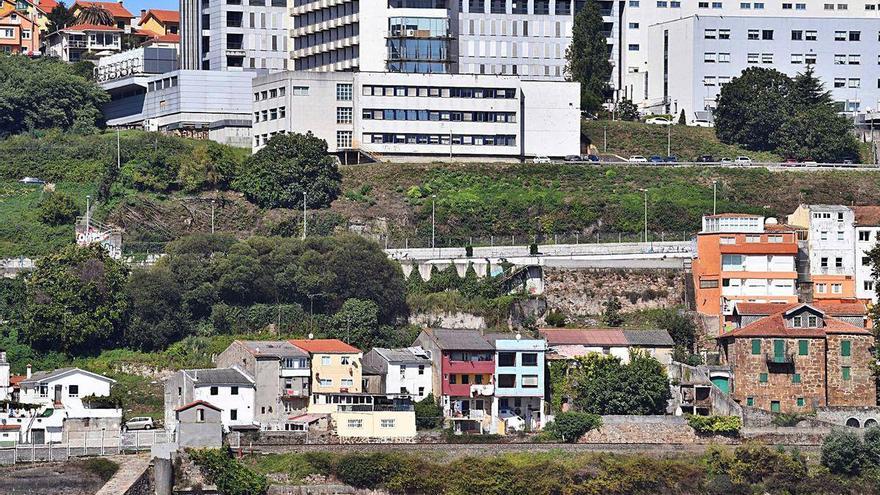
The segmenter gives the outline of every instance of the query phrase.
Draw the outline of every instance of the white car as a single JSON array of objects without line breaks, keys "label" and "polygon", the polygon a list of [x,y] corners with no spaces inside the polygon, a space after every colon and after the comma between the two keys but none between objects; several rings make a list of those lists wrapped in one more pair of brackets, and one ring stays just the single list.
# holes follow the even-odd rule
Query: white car
[{"label": "white car", "polygon": [[148,417],[134,417],[125,422],[123,428],[125,431],[132,430],[152,430],[155,426],[152,418]]},{"label": "white car", "polygon": [[734,161],[735,164],[740,165],[749,165],[753,162],[752,161],[749,157],[745,156],[737,156],[735,160]]},{"label": "white car", "polygon": [[702,127],[714,127],[713,123],[703,119],[696,119],[690,124],[691,126]]},{"label": "white car", "polygon": [[641,163],[645,163],[649,161],[643,156],[639,155],[633,155],[629,157],[628,162]]},{"label": "white car", "polygon": [[26,176],[18,181],[19,183],[26,184],[46,184],[44,183],[46,182],[41,179],[33,177],[28,177]]},{"label": "white car", "polygon": [[645,121],[646,124],[657,125],[670,125],[673,123],[672,120],[660,117],[652,117],[654,118],[650,118]]},{"label": "white car", "polygon": [[547,164],[551,162],[550,158],[546,156],[537,156],[533,158],[532,162],[535,163]]}]

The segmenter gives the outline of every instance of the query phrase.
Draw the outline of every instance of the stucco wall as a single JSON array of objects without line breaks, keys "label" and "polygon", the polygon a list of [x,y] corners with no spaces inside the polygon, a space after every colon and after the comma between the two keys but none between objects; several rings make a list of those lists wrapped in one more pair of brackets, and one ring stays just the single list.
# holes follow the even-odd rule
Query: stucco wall
[{"label": "stucco wall", "polygon": [[[340,439],[348,437],[393,439],[404,438],[414,438],[416,434],[415,413],[411,411],[374,411],[370,412],[332,412],[332,419],[334,423],[336,432]],[[393,420],[393,427],[383,426],[383,419],[386,423]],[[354,425],[359,423],[360,427]]]}]

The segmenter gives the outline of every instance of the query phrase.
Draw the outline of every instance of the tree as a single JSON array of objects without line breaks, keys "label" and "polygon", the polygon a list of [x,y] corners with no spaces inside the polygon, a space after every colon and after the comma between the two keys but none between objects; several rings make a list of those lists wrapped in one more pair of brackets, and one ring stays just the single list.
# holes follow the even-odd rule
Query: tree
[{"label": "tree", "polygon": [[677,124],[680,125],[686,125],[687,121],[685,111],[686,110],[682,109],[679,115],[678,121]]},{"label": "tree", "polygon": [[663,310],[655,319],[655,323],[657,327],[668,332],[677,346],[679,346],[689,351],[693,351],[696,334],[696,326],[693,320],[687,314],[674,310]]},{"label": "tree", "polygon": [[664,414],[671,395],[668,378],[664,366],[655,359],[643,353],[634,351],[630,355],[630,362],[624,365],[619,357],[605,356],[593,353],[578,359],[576,364],[570,370],[568,387],[573,393],[575,407],[581,411],[600,415],[627,414]]},{"label": "tree", "polygon": [[857,434],[847,429],[834,429],[823,441],[821,451],[821,463],[834,474],[851,475],[857,475],[865,465],[863,444]]},{"label": "tree", "polygon": [[39,217],[41,222],[53,226],[72,224],[78,215],[79,210],[74,200],[67,194],[56,192],[46,194],[40,203],[39,208]]},{"label": "tree", "polygon": [[24,339],[39,350],[57,350],[78,355],[93,354],[116,343],[126,322],[128,306],[124,292],[128,271],[122,263],[109,257],[106,251],[99,246],[80,247],[73,245],[56,254],[41,258],[27,281],[27,296]]},{"label": "tree", "polygon": [[639,115],[638,108],[631,100],[627,99],[620,99],[617,104],[617,113],[620,120],[631,121],[635,121],[639,119]]},{"label": "tree", "polygon": [[87,24],[107,26],[112,26],[115,22],[114,16],[107,9],[100,5],[94,4],[84,4],[79,5],[79,14],[77,15],[75,24]]},{"label": "tree", "polygon": [[880,426],[874,426],[866,429],[863,435],[865,459],[866,464],[877,467],[880,467]]},{"label": "tree", "polygon": [[610,327],[620,327],[624,322],[624,320],[620,313],[622,306],[618,299],[614,296],[610,296],[603,305],[604,307],[602,318],[604,324]]},{"label": "tree", "polygon": [[123,337],[123,343],[128,347],[144,351],[163,350],[173,343],[185,337],[188,332],[188,319],[185,312],[181,311],[182,301],[181,288],[173,273],[167,267],[161,266],[154,269],[134,271],[128,281],[125,292],[129,302],[131,318]]},{"label": "tree", "polygon": [[327,154],[327,142],[310,134],[293,133],[275,135],[266,146],[247,159],[240,176],[234,181],[233,188],[245,194],[248,199],[263,207],[301,208],[305,191],[308,206],[312,208],[322,208],[328,206],[341,192],[341,175],[334,159]]},{"label": "tree", "polygon": [[601,417],[595,414],[579,412],[564,412],[556,415],[553,421],[546,425],[545,431],[555,438],[570,443],[576,443],[586,432],[599,428],[602,423]]},{"label": "tree", "polygon": [[569,80],[581,83],[581,109],[588,112],[594,113],[600,108],[606,97],[613,68],[609,58],[609,49],[606,37],[603,33],[603,22],[598,0],[591,0],[575,15],[571,42],[566,52],[567,63],[565,69],[566,74]]},{"label": "tree", "polygon": [[3,83],[0,87],[0,137],[21,132],[26,130],[56,128],[69,129],[76,123],[90,122],[93,126],[100,123],[102,116],[100,107],[109,100],[108,94],[94,83],[76,74],[72,67],[58,60],[44,57],[39,59],[6,56],[0,58],[0,79]]},{"label": "tree", "polygon": [[339,311],[333,316],[334,336],[356,347],[363,349],[371,348],[376,340],[379,329],[378,315],[379,309],[374,301],[351,298],[345,301]]},{"label": "tree", "polygon": [[794,111],[775,134],[776,151],[785,157],[803,160],[814,160],[820,162],[841,162],[846,159],[859,160],[859,142],[852,132],[853,124],[847,117],[839,115],[829,106],[822,105]]},{"label": "tree", "polygon": [[414,407],[416,419],[416,424],[419,429],[433,429],[438,427],[442,424],[443,418],[443,412],[433,395],[429,393],[424,399],[415,403]]},{"label": "tree", "polygon": [[719,95],[715,112],[715,131],[718,138],[724,143],[741,145],[753,150],[768,151],[774,149],[776,132],[787,119],[791,108],[789,97],[792,83],[790,78],[777,70],[755,67],[749,67],[727,84],[722,87]]},{"label": "tree", "polygon": [[814,106],[824,106],[833,109],[833,101],[831,93],[824,88],[824,84],[814,75],[814,69],[812,65],[808,65],[805,71],[796,75],[792,80],[791,91],[792,102],[796,108],[802,108]]},{"label": "tree", "polygon": [[70,10],[63,1],[60,1],[55,8],[50,11],[47,15],[48,22],[46,31],[49,33],[53,33],[61,29],[71,26],[75,23],[77,18],[72,14]]}]

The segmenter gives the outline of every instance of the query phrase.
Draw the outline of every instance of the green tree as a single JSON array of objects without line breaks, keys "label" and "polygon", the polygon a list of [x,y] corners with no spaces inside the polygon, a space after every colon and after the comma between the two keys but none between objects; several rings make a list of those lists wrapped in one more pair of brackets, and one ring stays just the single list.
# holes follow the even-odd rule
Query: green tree
[{"label": "green tree", "polygon": [[591,0],[575,15],[571,43],[567,49],[566,56],[567,63],[565,71],[569,80],[581,83],[581,109],[591,113],[596,113],[604,102],[609,89],[609,81],[613,68],[609,58],[609,48],[606,37],[603,33],[603,22],[599,2],[595,0]]},{"label": "green tree", "polygon": [[789,96],[791,91],[792,81],[788,76],[774,69],[750,67],[721,88],[715,111],[715,131],[718,138],[724,143],[741,145],[753,150],[769,151],[775,148],[774,138],[777,131],[787,119],[791,109]]},{"label": "green tree", "polygon": [[655,319],[655,323],[657,327],[668,332],[677,346],[679,346],[689,351],[693,351],[696,335],[696,326],[692,318],[685,313],[675,310],[663,310]]},{"label": "green tree", "polygon": [[834,474],[851,475],[857,475],[865,465],[864,447],[861,440],[857,434],[847,429],[838,428],[833,430],[823,441],[821,449],[821,463]]},{"label": "green tree", "polygon": [[668,378],[663,365],[654,358],[643,353],[633,351],[630,356],[630,362],[624,365],[618,357],[593,354],[577,359],[577,364],[570,369],[569,388],[573,393],[576,410],[600,415],[627,414],[664,414],[671,395]]},{"label": "green tree", "polygon": [[686,110],[682,109],[679,115],[678,121],[677,124],[680,125],[686,125],[687,121],[685,111]]},{"label": "green tree", "polygon": [[874,426],[866,429],[863,435],[865,459],[866,464],[876,467],[880,467],[880,426]]},{"label": "green tree", "polygon": [[333,317],[334,336],[358,348],[367,349],[373,346],[378,336],[379,328],[378,316],[379,308],[374,301],[352,298],[345,300],[340,309]]},{"label": "green tree", "polygon": [[34,59],[18,56],[0,57],[0,81],[4,81],[0,88],[0,137],[28,130],[57,127],[69,130],[77,121],[81,127],[85,121],[95,125],[100,122],[102,116],[100,107],[109,100],[108,94],[94,83],[76,74],[72,67],[58,60],[47,58]]},{"label": "green tree", "polygon": [[46,31],[49,33],[53,33],[66,27],[72,26],[76,22],[76,18],[70,11],[70,10],[63,1],[60,1],[55,8],[50,11],[47,15],[48,22]]},{"label": "green tree", "polygon": [[620,120],[629,121],[637,121],[639,117],[638,107],[629,99],[622,99],[617,102],[617,107],[616,111]]},{"label": "green tree", "polygon": [[432,394],[428,394],[424,399],[415,403],[414,405],[416,420],[416,424],[419,429],[433,429],[438,427],[442,424],[443,418],[443,412]]},{"label": "green tree", "polygon": [[93,354],[104,348],[112,347],[117,341],[126,322],[128,306],[124,291],[128,272],[123,264],[109,257],[105,250],[99,246],[79,247],[74,245],[66,248],[60,252],[40,259],[27,282],[27,297],[24,339],[38,350],[57,350],[78,355]]},{"label": "green tree", "polygon": [[545,431],[555,438],[570,443],[575,443],[586,433],[591,430],[599,428],[602,423],[601,417],[595,414],[579,412],[565,412],[555,415],[554,420],[545,426]]},{"label": "green tree", "polygon": [[97,4],[81,4],[79,10],[79,14],[77,15],[75,24],[88,24],[108,26],[112,26],[115,21],[113,14],[108,10],[102,6]]},{"label": "green tree", "polygon": [[833,99],[830,91],[826,90],[823,83],[814,75],[814,69],[812,65],[808,65],[805,71],[796,75],[792,80],[791,91],[792,102],[796,108],[802,108],[814,106],[823,106],[833,110]]},{"label": "green tree", "polygon": [[145,351],[163,350],[173,343],[184,338],[188,332],[188,317],[181,309],[182,296],[180,285],[172,272],[167,267],[161,266],[153,269],[133,271],[126,286],[126,295],[129,301],[130,313],[130,321],[123,337],[123,343],[128,347]]},{"label": "green tree", "polygon": [[604,324],[610,327],[619,327],[625,322],[620,312],[622,307],[617,297],[611,295],[603,305],[604,309],[602,316],[602,320]]},{"label": "green tree", "polygon": [[328,206],[341,192],[341,175],[333,157],[327,154],[327,142],[310,134],[292,134],[278,134],[270,140],[267,145],[247,160],[240,176],[233,182],[233,188],[245,194],[248,199],[263,207],[302,208],[304,191],[308,206],[312,208],[322,208]]},{"label": "green tree", "polygon": [[859,143],[853,132],[853,122],[846,117],[839,115],[828,105],[813,105],[793,112],[778,130],[774,139],[777,145],[776,151],[783,156],[803,160],[814,160],[820,162],[841,162],[846,159],[859,160]]},{"label": "green tree", "polygon": [[74,200],[67,194],[57,192],[53,192],[46,195],[41,201],[39,207],[39,217],[41,222],[55,226],[59,225],[72,224],[76,218],[79,210]]}]

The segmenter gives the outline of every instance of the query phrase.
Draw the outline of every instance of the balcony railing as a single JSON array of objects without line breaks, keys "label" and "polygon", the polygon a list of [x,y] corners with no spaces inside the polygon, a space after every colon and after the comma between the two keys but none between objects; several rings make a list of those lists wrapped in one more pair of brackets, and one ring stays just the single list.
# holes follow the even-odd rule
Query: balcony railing
[{"label": "balcony railing", "polygon": [[766,362],[772,364],[794,364],[794,354],[790,352],[777,353],[765,353]]},{"label": "balcony railing", "polygon": [[485,396],[489,396],[493,395],[494,390],[494,386],[491,384],[474,384],[470,386],[470,392],[471,396],[479,396],[477,395]]}]

